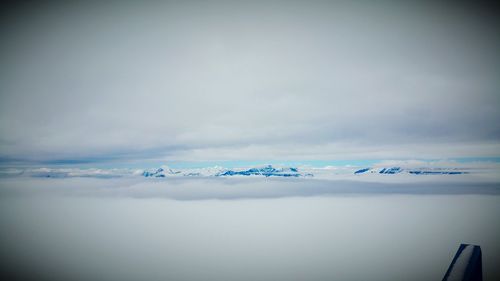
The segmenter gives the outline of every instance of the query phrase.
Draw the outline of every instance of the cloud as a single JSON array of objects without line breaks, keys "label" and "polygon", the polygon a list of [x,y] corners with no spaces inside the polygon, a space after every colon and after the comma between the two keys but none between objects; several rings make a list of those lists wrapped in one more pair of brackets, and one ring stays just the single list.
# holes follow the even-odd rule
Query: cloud
[{"label": "cloud", "polygon": [[448,7],[425,3],[408,7],[396,4],[284,3],[182,3],[167,2],[146,5],[112,4],[51,5],[14,10],[0,32],[4,45],[0,50],[2,62],[0,84],[0,157],[48,161],[62,159],[174,159],[179,160],[274,159],[355,158],[375,155],[379,158],[420,157],[423,153],[431,157],[498,156],[500,141],[500,111],[498,50],[500,39],[494,27],[498,20],[482,8],[479,15],[459,5]]}]

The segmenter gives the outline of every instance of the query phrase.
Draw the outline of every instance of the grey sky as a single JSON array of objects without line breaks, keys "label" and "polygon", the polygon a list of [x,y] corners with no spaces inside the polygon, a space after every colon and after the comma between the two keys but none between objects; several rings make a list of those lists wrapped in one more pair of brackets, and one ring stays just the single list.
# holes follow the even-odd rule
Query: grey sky
[{"label": "grey sky", "polygon": [[498,92],[500,80],[498,17],[485,7],[447,4],[421,4],[322,2],[200,2],[183,3],[171,2],[143,4],[54,4],[13,7],[2,20],[0,58],[0,158],[42,160],[119,157],[124,158],[155,158],[169,160],[285,159],[324,159],[422,157],[430,158],[500,156],[500,96]]}]

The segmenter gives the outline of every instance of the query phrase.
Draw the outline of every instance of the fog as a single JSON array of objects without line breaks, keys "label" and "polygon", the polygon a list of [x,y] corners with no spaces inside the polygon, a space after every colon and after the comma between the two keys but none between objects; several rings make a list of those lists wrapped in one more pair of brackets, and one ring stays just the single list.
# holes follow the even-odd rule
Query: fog
[{"label": "fog", "polygon": [[[410,185],[399,183],[399,189],[379,192],[379,186],[366,183],[361,189],[351,182],[329,182],[334,192],[328,193],[323,185],[323,196],[318,192],[300,194],[297,190],[318,189],[316,181],[270,181],[253,179],[233,181],[218,180],[213,182],[188,180],[177,183],[142,180],[139,189],[124,185],[124,180],[106,179],[49,179],[9,180],[3,179],[0,191],[0,233],[2,274],[32,280],[441,280],[460,243],[472,243],[482,246],[485,280],[493,280],[500,276],[497,266],[500,260],[500,227],[497,220],[500,210],[500,196],[481,194],[481,189],[468,189],[467,194],[451,194],[442,190],[437,194],[400,191]],[[250,190],[250,186],[262,195],[260,199],[248,192],[233,192],[229,190]],[[343,185],[354,188],[357,193],[335,188]],[[182,194],[179,189],[188,189],[191,184],[191,191]],[[230,194],[215,200],[217,194]],[[287,185],[293,191],[282,191]],[[171,188],[178,192],[165,192]],[[186,194],[203,194],[195,197]]]}]

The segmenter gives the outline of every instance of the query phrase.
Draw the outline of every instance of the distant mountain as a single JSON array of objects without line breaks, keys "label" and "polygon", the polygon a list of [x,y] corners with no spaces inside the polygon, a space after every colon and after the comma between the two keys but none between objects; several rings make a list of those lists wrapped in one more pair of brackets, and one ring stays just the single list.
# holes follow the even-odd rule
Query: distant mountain
[{"label": "distant mountain", "polygon": [[396,174],[402,172],[402,169],[399,167],[392,167],[390,168],[384,168],[378,172],[381,174]]},{"label": "distant mountain", "polygon": [[371,170],[371,168],[365,168],[357,170],[353,173],[356,174],[360,174],[365,173]]},{"label": "distant mountain", "polygon": [[217,166],[213,167],[176,169],[166,166],[162,166],[158,168],[147,170],[128,169],[124,168],[120,169],[74,168],[27,168],[23,169],[19,168],[0,168],[0,178],[13,177],[33,177],[56,178],[82,177],[99,178],[131,177],[160,178],[183,177],[282,177],[290,177],[294,178],[305,177],[313,177],[316,179],[349,179],[360,180],[364,179],[383,180],[393,176],[399,178],[413,178],[417,176],[477,174],[486,174],[493,175],[498,174],[498,169],[494,166],[477,167],[457,166],[419,165],[383,166],[379,164],[374,167],[333,166],[319,167],[302,166],[298,167],[268,165],[242,168],[225,168]]},{"label": "distant mountain", "polygon": [[214,176],[226,170],[225,168],[219,167],[194,168],[192,169],[172,169],[167,166],[163,166],[155,170],[149,171],[146,170],[142,172],[142,176],[147,177],[155,177],[159,178],[170,177],[195,177],[210,176]]},{"label": "distant mountain", "polygon": [[302,176],[298,171],[298,169],[293,167],[279,168],[275,168],[270,165],[260,168],[252,168],[244,170],[236,171],[232,170],[228,170],[218,174],[215,176],[239,176],[237,175],[244,176],[261,176],[268,177],[272,176],[287,177],[297,177]]},{"label": "distant mountain", "polygon": [[161,167],[156,170],[152,172],[147,171],[143,171],[142,175],[145,177],[166,177],[166,175],[174,175],[182,173],[179,171],[175,171],[167,167],[163,168],[164,167]]},{"label": "distant mountain", "polygon": [[163,167],[153,171],[145,171],[141,174],[145,177],[162,177],[185,176],[213,176],[217,177],[240,176],[258,176],[269,177],[273,176],[280,177],[289,177],[312,176],[310,173],[304,174],[299,173],[298,168],[292,167],[274,167],[271,165],[260,167],[255,167],[243,169],[226,169],[218,167],[195,169],[187,169],[183,171],[176,171],[169,168]]},{"label": "distant mountain", "polygon": [[418,170],[410,170],[412,171],[408,171],[408,173],[418,175],[451,175],[462,174],[466,174],[469,172],[459,171],[442,171]]},{"label": "distant mountain", "polygon": [[354,174],[363,174],[368,172],[382,174],[396,174],[403,173],[415,175],[448,175],[467,174],[468,172],[463,171],[455,169],[433,168],[418,168],[404,169],[400,167],[384,167],[377,170],[372,168],[366,168],[360,169],[355,171]]}]

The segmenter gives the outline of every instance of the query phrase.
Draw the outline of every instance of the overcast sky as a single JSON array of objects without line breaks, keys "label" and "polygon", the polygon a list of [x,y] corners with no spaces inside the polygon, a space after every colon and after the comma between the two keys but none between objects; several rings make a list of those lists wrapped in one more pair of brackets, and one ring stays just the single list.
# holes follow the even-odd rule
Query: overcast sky
[{"label": "overcast sky", "polygon": [[3,161],[106,160],[156,159],[170,161],[362,159],[481,157],[500,157],[500,47],[499,18],[495,11],[485,7],[456,4],[401,4],[386,2],[284,2],[193,1],[132,4],[118,1],[110,4],[72,4],[54,3],[17,5],[4,10],[0,30],[0,157]]}]

